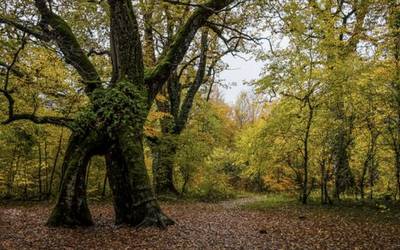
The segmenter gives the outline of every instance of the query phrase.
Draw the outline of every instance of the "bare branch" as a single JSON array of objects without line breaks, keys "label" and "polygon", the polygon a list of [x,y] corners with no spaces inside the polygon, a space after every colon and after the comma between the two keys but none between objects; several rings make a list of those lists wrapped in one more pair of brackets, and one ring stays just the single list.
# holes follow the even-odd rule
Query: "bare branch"
[{"label": "bare branch", "polygon": [[7,119],[7,120],[1,123],[5,125],[9,124],[15,121],[21,120],[25,120],[30,121],[36,124],[48,124],[65,127],[72,129],[72,124],[74,120],[72,119],[62,117],[44,116],[40,117],[33,114],[30,114],[24,113],[22,114],[14,114]]},{"label": "bare branch", "polygon": [[[19,71],[14,69],[16,63],[20,54],[25,47],[26,43],[25,32],[22,38],[21,44],[17,50],[14,54],[12,61],[9,65],[1,61],[1,65],[7,69],[3,87],[0,91],[6,98],[8,102],[8,119],[1,124],[9,124],[14,121],[21,120],[29,120],[35,123],[40,124],[52,124],[60,126],[71,127],[71,123],[73,120],[67,118],[47,116],[39,117],[34,114],[14,114],[14,104],[15,102],[11,94],[11,91],[8,89],[11,71],[17,75],[22,77],[24,74]],[[33,109],[36,110],[36,108]]]},{"label": "bare branch", "polygon": [[96,50],[95,48],[91,48],[87,54],[87,57],[89,57],[93,55],[101,56],[105,55],[109,57],[111,57],[111,55],[110,51],[106,50]]},{"label": "bare branch", "polygon": [[14,19],[3,16],[0,16],[0,23],[6,24],[14,27],[19,30],[23,31],[23,32],[33,36],[37,38],[38,39],[45,41],[49,41],[51,39],[45,34],[43,34],[39,28],[31,24],[18,20],[14,20]]}]

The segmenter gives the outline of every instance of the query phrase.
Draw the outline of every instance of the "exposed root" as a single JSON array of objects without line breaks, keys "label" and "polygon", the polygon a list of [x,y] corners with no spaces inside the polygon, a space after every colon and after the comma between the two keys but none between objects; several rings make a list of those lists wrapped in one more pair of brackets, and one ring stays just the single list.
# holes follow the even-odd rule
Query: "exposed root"
[{"label": "exposed root", "polygon": [[174,221],[164,214],[158,206],[157,204],[148,203],[144,209],[146,209],[144,214],[145,214],[144,218],[136,225],[135,224],[135,228],[152,227],[158,227],[162,229],[166,229],[167,227],[168,226],[173,225],[176,223]]},{"label": "exposed root", "polygon": [[93,226],[94,224],[90,213],[88,209],[87,209],[83,211],[77,211],[70,208],[55,207],[51,215],[46,224],[47,226],[52,227],[65,227],[69,228],[82,227],[86,227]]}]

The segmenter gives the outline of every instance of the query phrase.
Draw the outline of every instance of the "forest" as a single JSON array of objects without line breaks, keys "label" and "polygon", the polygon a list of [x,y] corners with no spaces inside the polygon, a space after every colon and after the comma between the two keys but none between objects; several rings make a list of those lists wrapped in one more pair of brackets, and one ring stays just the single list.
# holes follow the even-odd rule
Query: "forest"
[{"label": "forest", "polygon": [[[39,0],[0,0],[0,249],[400,249],[400,2],[396,0]],[[234,69],[245,75],[250,68],[233,69],[228,58],[261,63],[264,68],[254,80],[233,83],[223,78]],[[241,92],[237,97],[226,96],[230,88]]]}]

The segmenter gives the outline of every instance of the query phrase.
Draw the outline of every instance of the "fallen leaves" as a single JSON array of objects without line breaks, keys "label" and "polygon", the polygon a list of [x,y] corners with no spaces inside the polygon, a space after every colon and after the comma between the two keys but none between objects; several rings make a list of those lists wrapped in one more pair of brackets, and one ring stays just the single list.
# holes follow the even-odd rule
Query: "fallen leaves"
[{"label": "fallen leaves", "polygon": [[400,249],[400,225],[384,223],[372,223],[368,221],[355,221],[330,214],[317,217],[311,214],[303,214],[304,218],[300,218],[298,214],[290,209],[263,212],[240,210],[226,203],[218,204],[192,203],[176,203],[172,204],[163,204],[163,210],[178,222],[173,226],[169,227],[165,230],[160,230],[156,228],[149,228],[138,230],[127,227],[118,227],[113,224],[113,210],[111,204],[91,204],[92,215],[96,223],[95,227],[74,229],[56,228],[49,228],[44,225],[50,211],[50,207],[46,205],[35,205],[27,208],[21,206],[0,208],[0,249],[139,249],[220,249],[224,248],[233,249],[312,249]]}]

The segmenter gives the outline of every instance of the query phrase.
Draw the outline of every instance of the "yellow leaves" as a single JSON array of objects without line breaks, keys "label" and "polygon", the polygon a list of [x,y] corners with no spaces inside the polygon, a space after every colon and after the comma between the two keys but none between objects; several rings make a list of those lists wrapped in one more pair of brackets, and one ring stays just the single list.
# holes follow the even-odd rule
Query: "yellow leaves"
[{"label": "yellow leaves", "polygon": [[158,137],[160,135],[160,131],[157,129],[153,127],[145,125],[144,128],[144,134],[149,137]]},{"label": "yellow leaves", "polygon": [[172,115],[166,112],[156,111],[151,111],[148,116],[148,120],[151,122],[158,120],[160,120],[166,118],[172,118]]},{"label": "yellow leaves", "polygon": [[166,96],[162,94],[157,94],[156,99],[156,101],[163,102],[167,102],[168,100]]}]

